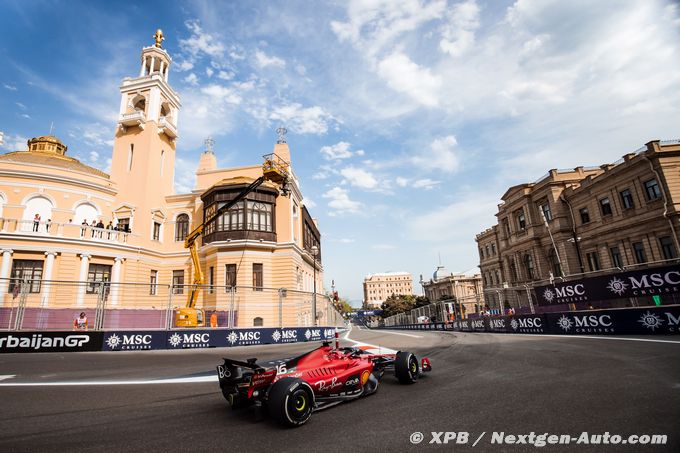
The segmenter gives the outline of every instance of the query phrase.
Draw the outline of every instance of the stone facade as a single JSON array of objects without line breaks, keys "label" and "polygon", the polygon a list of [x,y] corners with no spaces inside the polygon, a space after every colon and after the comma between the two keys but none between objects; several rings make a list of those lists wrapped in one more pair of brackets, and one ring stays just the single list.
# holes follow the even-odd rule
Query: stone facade
[{"label": "stone facade", "polygon": [[497,304],[503,297],[520,305],[528,303],[528,287],[558,277],[578,276],[677,259],[680,248],[678,241],[680,198],[680,141],[652,141],[637,152],[627,154],[618,162],[593,168],[578,167],[572,170],[552,170],[537,182],[517,185],[508,189],[498,207],[498,224],[476,236],[480,257],[480,268],[486,296]]},{"label": "stone facade", "polygon": [[448,272],[443,266],[439,266],[430,280],[421,282],[425,296],[432,302],[444,300],[454,300],[460,303],[464,308],[464,313],[475,313],[480,311],[484,306],[484,299],[481,275],[477,274],[471,276],[463,274],[456,274]]},{"label": "stone facade", "polygon": [[412,282],[412,274],[405,272],[389,272],[387,273],[379,273],[367,275],[364,279],[363,285],[364,293],[364,308],[373,309],[379,309],[383,302],[391,295],[413,295]]}]

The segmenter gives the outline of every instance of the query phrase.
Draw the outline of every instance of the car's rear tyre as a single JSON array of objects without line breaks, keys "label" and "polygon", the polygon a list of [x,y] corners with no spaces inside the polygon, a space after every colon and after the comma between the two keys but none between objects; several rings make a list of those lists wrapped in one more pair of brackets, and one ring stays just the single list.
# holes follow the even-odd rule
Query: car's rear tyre
[{"label": "car's rear tyre", "polygon": [[416,382],[420,373],[418,360],[414,354],[404,351],[399,351],[396,355],[394,366],[395,371],[395,375],[402,384],[412,384]]},{"label": "car's rear tyre", "polygon": [[269,413],[272,418],[278,422],[286,426],[299,426],[307,422],[313,412],[314,404],[314,394],[310,385],[300,378],[285,377],[274,383],[269,391],[267,404]]}]

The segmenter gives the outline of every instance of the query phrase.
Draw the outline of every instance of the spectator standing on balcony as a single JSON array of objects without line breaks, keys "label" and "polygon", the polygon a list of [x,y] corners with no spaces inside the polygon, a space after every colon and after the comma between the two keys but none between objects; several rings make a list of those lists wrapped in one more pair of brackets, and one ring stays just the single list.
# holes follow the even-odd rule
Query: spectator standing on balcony
[{"label": "spectator standing on balcony", "polygon": [[83,221],[81,224],[81,237],[84,237],[85,235],[86,230],[88,226],[87,220],[85,219],[83,219]]},{"label": "spectator standing on balcony", "polygon": [[114,230],[114,225],[113,227],[112,221],[109,221],[109,222],[106,227],[107,231],[107,239],[111,239],[111,231]]},{"label": "spectator standing on balcony", "polygon": [[90,226],[92,230],[91,235],[93,238],[95,235],[95,229],[97,226],[96,220],[93,220]]},{"label": "spectator standing on balcony", "polygon": [[98,232],[98,237],[100,237],[101,238],[103,233],[104,232],[100,231],[104,229],[104,225],[101,219],[100,219],[96,226],[96,227],[100,229]]},{"label": "spectator standing on balcony", "polygon": [[37,213],[36,213],[33,220],[33,231],[36,232],[38,231],[40,222],[41,220],[41,216]]},{"label": "spectator standing on balcony", "polygon": [[88,330],[88,321],[85,312],[81,312],[79,316],[74,319],[74,321],[73,326],[74,330]]},{"label": "spectator standing on balcony", "polygon": [[50,227],[52,223],[51,219],[48,219],[45,224],[46,233],[47,232],[49,232]]}]

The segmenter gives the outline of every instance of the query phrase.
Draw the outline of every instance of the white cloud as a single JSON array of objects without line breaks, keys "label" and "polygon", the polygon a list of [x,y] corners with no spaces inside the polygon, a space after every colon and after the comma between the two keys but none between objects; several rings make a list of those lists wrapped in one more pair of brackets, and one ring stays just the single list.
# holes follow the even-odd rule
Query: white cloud
[{"label": "white cloud", "polygon": [[98,152],[93,150],[89,152],[88,158],[91,164],[92,163],[96,163],[100,160],[99,159],[100,156]]},{"label": "white cloud", "polygon": [[333,160],[346,159],[351,157],[354,155],[361,156],[365,155],[363,150],[358,150],[354,152],[350,150],[351,144],[347,142],[342,141],[333,145],[323,146],[320,151],[323,156],[328,160]]},{"label": "white cloud", "polygon": [[361,169],[350,166],[342,169],[340,172],[343,177],[353,186],[370,190],[375,189],[379,186],[379,182],[371,173]]},{"label": "white cloud", "polygon": [[331,242],[341,243],[342,244],[346,244],[355,243],[356,241],[355,239],[351,238],[340,238],[336,239],[330,239]]},{"label": "white cloud", "polygon": [[255,63],[259,68],[263,68],[271,66],[281,68],[285,67],[285,62],[283,59],[273,56],[272,57],[268,56],[261,50],[257,50],[255,53]]},{"label": "white cloud", "polygon": [[373,250],[380,251],[384,251],[395,250],[396,246],[389,244],[373,244],[369,247]]},{"label": "white cloud", "polygon": [[475,0],[468,0],[464,2],[456,4],[451,8],[449,22],[443,27],[442,34],[442,38],[439,43],[441,50],[447,53],[453,57],[459,57],[463,55],[474,46],[475,40],[475,30],[480,26],[479,19],[479,7]]},{"label": "white cloud", "polygon": [[395,181],[398,187],[407,187],[409,184],[409,180],[406,178],[401,177],[397,177]]},{"label": "white cloud", "polygon": [[353,0],[348,3],[348,22],[332,21],[331,28],[340,41],[348,41],[363,52],[366,57],[371,59],[383,50],[392,48],[394,43],[400,36],[416,30],[424,24],[432,20],[440,18],[447,8],[446,0],[438,0],[425,3],[418,0],[377,0],[368,2],[361,0]]},{"label": "white cloud", "polygon": [[329,125],[334,119],[330,114],[320,107],[316,106],[304,108],[300,103],[291,103],[289,104],[275,107],[268,116],[268,120],[283,124],[291,131],[300,134],[310,134],[323,135],[328,131]]},{"label": "white cloud", "polygon": [[209,77],[213,77],[212,76],[214,72],[213,68],[207,67],[205,71],[206,71],[206,75]]},{"label": "white cloud", "polygon": [[445,137],[435,139],[430,145],[430,149],[413,156],[412,163],[425,170],[438,170],[449,173],[457,171],[460,165],[460,160],[457,151],[457,141],[454,135],[450,135]]},{"label": "white cloud", "polygon": [[16,86],[7,84],[3,84],[4,88],[11,91],[17,91],[17,90]]},{"label": "white cloud", "polygon": [[176,157],[175,162],[175,172],[174,189],[177,194],[184,194],[189,193],[194,189],[196,177],[195,172],[198,165],[197,161],[190,161],[184,158]]},{"label": "white cloud", "polygon": [[330,216],[334,216],[347,213],[355,213],[359,211],[362,206],[361,202],[354,201],[349,198],[348,191],[340,187],[334,187],[321,196],[330,200],[328,205],[332,210],[327,214]]},{"label": "white cloud", "polygon": [[427,178],[423,178],[425,179],[419,179],[414,181],[412,186],[415,188],[422,188],[428,190],[430,190],[441,183],[441,181],[438,181]]},{"label": "white cloud", "polygon": [[193,69],[194,65],[193,63],[187,60],[186,60],[179,62],[175,67],[177,70],[182,71],[187,71]]},{"label": "white cloud", "polygon": [[220,70],[217,75],[217,77],[223,80],[228,80],[226,81],[233,79],[235,75],[234,73],[225,71],[224,70]]},{"label": "white cloud", "polygon": [[15,103],[20,109],[25,110],[28,108],[25,105],[20,102],[15,102]]},{"label": "white cloud", "polygon": [[233,104],[237,105],[241,103],[242,99],[240,95],[235,89],[226,87],[221,85],[212,84],[201,88],[201,92],[211,99],[215,102],[220,103],[225,102],[223,103]]},{"label": "white cloud", "polygon": [[187,84],[194,86],[198,86],[198,78],[195,73],[192,72],[183,79]]},{"label": "white cloud", "polygon": [[303,203],[308,209],[312,209],[316,207],[318,205],[310,198],[305,198]]},{"label": "white cloud", "polygon": [[426,106],[433,107],[439,105],[439,90],[442,84],[441,77],[435,74],[428,68],[422,67],[415,63],[406,54],[395,52],[378,63],[378,73],[387,83],[391,88],[398,92],[404,93],[416,101]]},{"label": "white cloud", "polygon": [[31,119],[31,118],[28,114],[24,113],[25,114],[21,114],[20,116],[26,119]]},{"label": "white cloud", "polygon": [[27,143],[28,139],[26,137],[19,135],[8,134],[4,136],[3,143],[4,143],[1,147],[1,149],[12,152],[17,151],[27,150],[28,146]]},{"label": "white cloud", "polygon": [[217,35],[211,34],[204,31],[197,20],[193,20],[185,22],[185,26],[190,30],[191,34],[189,38],[183,39],[179,39],[180,48],[186,57],[185,60],[195,64],[195,59],[203,55],[207,55],[214,58],[221,58],[224,54],[225,50],[225,46]]}]

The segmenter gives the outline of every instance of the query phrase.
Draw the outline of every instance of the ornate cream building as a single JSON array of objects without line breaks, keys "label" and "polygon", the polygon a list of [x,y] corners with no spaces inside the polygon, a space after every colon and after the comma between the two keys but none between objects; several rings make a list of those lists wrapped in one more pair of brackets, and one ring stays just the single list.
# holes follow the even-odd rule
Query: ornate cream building
[{"label": "ornate cream building", "polygon": [[391,295],[413,295],[412,284],[412,274],[405,272],[388,272],[384,273],[369,274],[365,277],[363,282],[364,296],[364,308],[373,309],[379,309],[384,301]]},{"label": "ornate cream building", "polygon": [[[183,306],[187,291],[182,285],[192,284],[190,255],[183,242],[188,233],[203,222],[204,215],[229,200],[263,173],[259,154],[253,154],[253,166],[219,169],[209,141],[196,170],[196,186],[190,193],[174,194],[176,147],[181,99],[167,80],[172,60],[157,38],[157,44],[142,49],[138,76],[125,78],[120,87],[121,98],[109,174],[86,165],[67,155],[67,146],[54,136],[38,137],[28,141],[27,149],[0,155],[0,306],[7,307],[15,303],[11,279],[34,278],[27,297],[27,306],[48,309],[94,307],[98,299],[93,283],[76,285],[71,282],[111,282],[106,304],[110,309],[157,309],[166,305]],[[281,196],[279,188],[267,181],[228,212],[206,226],[199,250],[201,265],[208,284],[224,287],[237,287],[238,325],[278,325],[270,308],[278,304],[277,288],[312,292],[314,274],[318,293],[323,293],[323,270],[320,261],[320,232],[305,205],[298,181],[291,167],[287,196]],[[224,311],[224,290],[202,291],[199,307]],[[290,165],[291,153],[282,131],[276,144],[261,154],[273,152]],[[162,285],[173,285],[171,294],[160,294]],[[300,311],[287,321],[289,325],[300,322]],[[319,250],[315,261],[312,255],[313,245]],[[121,285],[132,282],[144,285],[135,286]]]},{"label": "ornate cream building", "polygon": [[480,258],[480,267],[486,296],[492,308],[504,301],[515,306],[528,306],[531,285],[563,276],[579,276],[677,259],[680,248],[678,241],[680,202],[680,141],[650,141],[637,152],[624,155],[618,162],[591,168],[578,167],[572,170],[552,170],[538,181],[510,187],[503,196],[497,212],[498,224],[476,236]]},{"label": "ornate cream building", "polygon": [[454,300],[460,302],[464,308],[465,313],[472,313],[479,312],[484,306],[484,298],[482,288],[481,276],[477,274],[471,276],[463,274],[455,274],[448,271],[445,267],[440,265],[433,274],[432,278],[428,281],[420,281],[425,295],[431,302],[446,300]]}]

